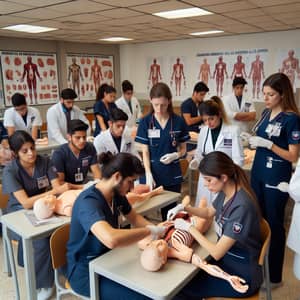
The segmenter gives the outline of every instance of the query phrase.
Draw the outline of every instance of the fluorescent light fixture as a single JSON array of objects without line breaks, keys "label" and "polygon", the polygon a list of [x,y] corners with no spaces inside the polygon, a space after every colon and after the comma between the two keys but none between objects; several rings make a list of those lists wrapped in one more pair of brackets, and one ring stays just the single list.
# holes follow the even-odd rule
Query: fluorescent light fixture
[{"label": "fluorescent light fixture", "polygon": [[125,41],[134,40],[130,38],[120,37],[112,37],[108,38],[102,38],[98,40],[112,42],[118,42]]},{"label": "fluorescent light fixture", "polygon": [[18,24],[20,25],[14,25],[2,28],[3,29],[17,31],[21,32],[34,33],[39,33],[51,31],[57,30],[57,28],[44,27],[40,26],[36,26],[23,24]]},{"label": "fluorescent light fixture", "polygon": [[195,32],[188,34],[190,35],[197,36],[204,35],[215,34],[219,33],[223,33],[225,31],[219,30],[212,30],[210,31]]},{"label": "fluorescent light fixture", "polygon": [[201,16],[206,15],[210,15],[214,13],[212,13],[203,9],[202,9],[194,7],[193,8],[181,9],[176,10],[166,11],[155,13],[152,14],[163,18],[172,19],[182,18],[191,17]]}]

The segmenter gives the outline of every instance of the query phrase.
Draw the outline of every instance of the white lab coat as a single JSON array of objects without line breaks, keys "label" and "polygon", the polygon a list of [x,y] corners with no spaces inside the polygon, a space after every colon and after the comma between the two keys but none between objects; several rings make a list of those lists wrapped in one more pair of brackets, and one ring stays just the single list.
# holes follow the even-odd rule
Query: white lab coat
[{"label": "white lab coat", "polygon": [[252,100],[247,98],[244,95],[242,98],[241,107],[239,107],[238,102],[233,92],[232,94],[225,96],[224,96],[222,100],[224,105],[225,111],[228,117],[231,124],[236,125],[239,127],[241,132],[250,132],[249,123],[251,122],[245,121],[238,121],[234,119],[235,115],[240,112],[254,112],[256,111]]},{"label": "white lab coat", "polygon": [[117,99],[115,103],[119,109],[123,110],[128,116],[128,121],[126,122],[126,126],[131,128],[132,127],[136,126],[136,120],[142,117],[141,108],[139,102],[137,98],[133,96],[131,99],[132,114],[131,112],[127,102],[123,96],[118,99]]},{"label": "white lab coat", "polygon": [[[109,151],[114,154],[115,154],[119,153],[118,149],[112,137],[110,129],[106,129],[108,130],[103,131],[98,135],[95,137],[94,142],[94,146],[98,154]],[[133,139],[129,136],[123,133],[122,137],[121,144],[120,152],[130,153],[140,158],[140,157],[137,150],[136,151],[135,145]]]},{"label": "white lab coat", "polygon": [[300,281],[300,187],[300,158],[297,164],[296,169],[290,181],[289,186],[289,194],[291,198],[295,201],[291,223],[287,240],[287,246],[295,252],[294,272],[296,276]]},{"label": "white lab coat", "polygon": [[5,110],[4,117],[4,126],[7,127],[14,127],[16,131],[17,130],[23,130],[27,132],[31,135],[33,126],[42,126],[42,121],[39,110],[33,107],[28,106],[27,109],[27,124],[25,124],[23,119],[21,115],[16,111],[14,107],[9,108]]},{"label": "white lab coat", "polygon": [[[48,108],[47,115],[47,124],[48,136],[48,140],[56,143],[61,144],[67,143],[67,125],[66,116],[63,110],[61,103],[60,102]],[[88,120],[80,109],[80,108],[74,105],[71,111],[71,119],[80,119],[89,126],[87,133],[87,135],[90,135],[90,124]]]},{"label": "white lab coat", "polygon": [[[213,147],[211,134],[210,130],[207,126],[203,126],[200,131],[198,138],[196,151],[194,157],[201,161],[203,154],[207,154],[213,151],[221,151],[225,153],[232,158],[237,165],[242,166],[244,161],[244,156],[242,143],[240,137],[240,131],[238,127],[234,125],[228,125],[223,123],[218,137],[215,146],[215,150]],[[211,205],[216,195],[210,192],[204,185],[204,179],[200,174],[198,184],[196,200],[195,206],[198,206],[199,202],[202,197],[206,197],[209,203]],[[229,146],[225,143],[229,141]],[[231,146],[230,144],[231,139]]]}]

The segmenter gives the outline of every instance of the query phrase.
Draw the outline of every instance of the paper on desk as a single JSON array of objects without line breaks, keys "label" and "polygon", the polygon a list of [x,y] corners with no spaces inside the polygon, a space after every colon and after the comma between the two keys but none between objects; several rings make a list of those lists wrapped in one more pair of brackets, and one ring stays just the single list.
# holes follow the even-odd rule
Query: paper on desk
[{"label": "paper on desk", "polygon": [[48,224],[58,223],[61,222],[61,219],[55,216],[53,216],[53,217],[41,220],[36,217],[33,212],[34,211],[26,211],[24,213],[27,218],[33,226],[38,226]]}]

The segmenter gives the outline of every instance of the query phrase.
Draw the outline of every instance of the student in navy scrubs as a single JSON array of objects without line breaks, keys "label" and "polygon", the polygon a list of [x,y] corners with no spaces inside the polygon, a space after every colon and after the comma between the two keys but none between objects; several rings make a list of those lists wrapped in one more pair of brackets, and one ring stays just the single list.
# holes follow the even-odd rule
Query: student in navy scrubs
[{"label": "student in navy scrubs", "polygon": [[100,132],[105,130],[109,128],[108,122],[110,119],[110,111],[113,109],[117,108],[116,104],[113,102],[115,102],[116,94],[116,89],[113,87],[107,84],[102,84],[99,88],[97,93],[96,102],[94,105],[94,113],[96,124],[96,128],[93,136],[97,136]]},{"label": "student in navy scrubs", "polygon": [[244,172],[238,165],[235,165],[231,158],[224,153],[219,151],[215,151],[205,155],[200,164],[199,169],[205,180],[205,184],[210,191],[218,194],[211,207],[203,208],[179,205],[169,211],[168,218],[171,219],[179,211],[184,210],[194,215],[205,218],[215,218],[215,228],[218,239],[216,243],[210,241],[203,235],[191,224],[182,219],[175,219],[175,228],[188,231],[192,234],[201,246],[207,250],[212,258],[211,264],[215,264],[222,268],[225,272],[236,275],[244,279],[249,287],[246,293],[240,293],[234,290],[228,282],[212,276],[204,272],[200,272],[185,286],[176,299],[197,299],[212,297],[247,297],[257,292],[262,282],[262,269],[258,262],[262,244],[260,230],[260,224],[261,216],[254,192],[252,190]]},{"label": "student in navy scrubs", "polygon": [[96,150],[92,144],[86,141],[88,125],[78,119],[74,119],[70,121],[68,136],[67,137],[69,142],[60,146],[59,148],[55,150],[51,158],[52,163],[55,167],[59,179],[61,184],[66,182],[69,183],[69,187],[73,189],[83,189],[83,184],[87,182],[87,175],[89,170],[91,170],[94,179],[101,179],[101,174],[97,159],[97,155]]},{"label": "student in navy scrubs", "polygon": [[300,132],[300,123],[299,112],[294,97],[292,86],[287,76],[282,73],[277,73],[268,77],[263,84],[263,91],[266,108],[262,114],[261,118],[255,127],[256,136],[250,138],[249,142],[251,146],[257,148],[252,169],[251,178],[251,185],[255,192],[261,208],[263,216],[270,225],[272,234],[269,254],[270,278],[273,288],[282,285],[282,273],[284,257],[285,243],[284,212],[289,195],[285,192],[269,187],[270,186],[276,187],[281,181],[289,182],[291,177],[292,169],[292,163],[297,161],[299,154]]},{"label": "student in navy scrubs", "polygon": [[[73,289],[78,293],[88,297],[90,296],[89,276],[89,262],[93,259],[104,254],[114,248],[128,245],[136,242],[151,233],[153,238],[157,238],[165,232],[165,228],[160,226],[153,225],[135,212],[129,204],[125,195],[132,189],[135,180],[144,173],[144,169],[140,160],[136,157],[128,153],[119,153],[114,156],[109,152],[100,154],[99,161],[102,166],[102,180],[96,184],[81,193],[73,206],[69,241],[67,247],[68,279]],[[131,290],[130,289],[102,276],[99,283],[100,300],[121,299],[126,299],[135,300],[148,298]],[[134,229],[120,229],[119,218],[121,214],[126,217],[129,222],[134,225]]]},{"label": "student in navy scrubs", "polygon": [[[135,141],[142,144],[143,161],[146,172],[146,182],[151,188],[154,186],[163,186],[165,190],[177,192],[181,192],[181,184],[183,180],[179,162],[179,158],[185,155],[186,151],[186,143],[190,138],[187,126],[182,118],[173,112],[172,99],[172,95],[169,87],[164,83],[157,83],[151,88],[150,95],[150,101],[152,105],[152,109],[150,113],[140,120]],[[167,211],[174,206],[173,204],[162,209],[162,217],[165,221]]]},{"label": "student in navy scrubs", "polygon": [[[55,195],[60,194],[68,189],[68,184],[60,185],[55,172],[49,158],[46,156],[37,155],[33,138],[25,131],[17,130],[9,138],[9,144],[11,149],[14,153],[16,158],[5,167],[3,173],[3,193],[9,194],[9,198],[7,212],[12,212],[23,209],[28,209],[32,208],[35,201],[47,195]],[[50,253],[49,238],[44,238],[33,241],[34,260],[36,275],[36,286],[38,295],[38,299],[47,299],[51,297],[54,277],[52,266]],[[18,261],[19,265],[24,266],[23,257],[23,250],[21,238],[17,234],[12,233],[11,238],[19,241],[18,246]]]}]

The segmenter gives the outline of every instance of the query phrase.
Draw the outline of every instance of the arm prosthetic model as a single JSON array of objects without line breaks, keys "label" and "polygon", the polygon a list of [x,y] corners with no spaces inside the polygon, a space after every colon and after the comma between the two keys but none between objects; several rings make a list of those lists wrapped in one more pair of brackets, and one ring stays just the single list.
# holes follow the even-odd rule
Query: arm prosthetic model
[{"label": "arm prosthetic model", "polygon": [[[152,241],[150,237],[147,237],[138,243],[139,247],[144,250],[141,256],[141,263],[144,269],[151,271],[157,271],[167,262],[167,258],[175,258],[185,262],[189,262],[202,269],[211,275],[228,281],[234,289],[241,293],[248,291],[248,285],[243,285],[244,280],[237,276],[231,276],[218,267],[219,266],[209,264],[200,258],[197,254],[193,253],[193,249],[190,247],[193,241],[193,237],[189,232],[175,229],[171,222],[165,222],[164,225],[169,227],[164,238],[165,239],[156,240]],[[212,220],[208,220],[193,216],[192,218],[185,212],[179,212],[175,218],[182,218],[188,221],[191,221],[198,230],[203,233],[209,228]],[[201,199],[199,206],[204,208],[207,204],[205,199]]]},{"label": "arm prosthetic model", "polygon": [[128,202],[132,205],[149,200],[150,198],[155,196],[163,192],[164,191],[162,186],[159,187],[151,191],[150,192],[150,187],[147,185],[139,185],[135,187],[131,192],[127,193],[126,198],[127,196]]}]

